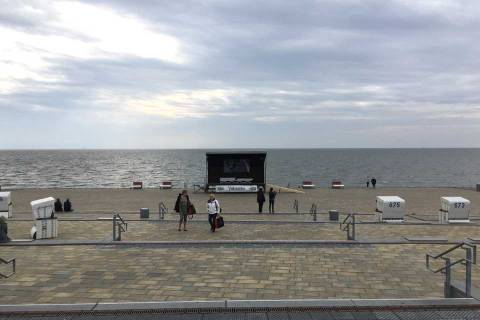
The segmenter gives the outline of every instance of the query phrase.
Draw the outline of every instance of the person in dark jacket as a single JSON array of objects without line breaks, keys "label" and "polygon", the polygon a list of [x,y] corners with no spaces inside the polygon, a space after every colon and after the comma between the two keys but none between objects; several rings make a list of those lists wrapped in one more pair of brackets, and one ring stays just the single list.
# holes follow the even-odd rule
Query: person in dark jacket
[{"label": "person in dark jacket", "polygon": [[62,203],[60,199],[58,198],[57,198],[54,204],[54,208],[55,212],[62,212],[63,210]]},{"label": "person in dark jacket", "polygon": [[377,180],[373,177],[371,180],[372,187],[375,188]]},{"label": "person in dark jacket", "polygon": [[72,204],[68,198],[67,198],[63,205],[64,212],[71,212],[73,211],[72,206]]},{"label": "person in dark jacket", "polygon": [[180,212],[179,205],[182,194],[180,193],[179,193],[174,206],[174,211],[178,213]]},{"label": "person in dark jacket", "polygon": [[269,195],[269,213],[274,214],[275,212],[274,206],[275,200],[277,193],[278,192],[275,192],[273,188],[270,188]]},{"label": "person in dark jacket", "polygon": [[265,201],[265,196],[262,187],[260,187],[257,193],[257,201],[259,208],[259,213],[262,213],[263,209],[263,205]]},{"label": "person in dark jacket", "polygon": [[187,226],[187,218],[189,211],[188,209],[191,205],[187,191],[188,190],[183,190],[180,196],[179,201],[179,218],[180,216],[179,222],[178,231],[181,231],[181,227],[183,222],[183,231],[187,231],[186,224]]}]

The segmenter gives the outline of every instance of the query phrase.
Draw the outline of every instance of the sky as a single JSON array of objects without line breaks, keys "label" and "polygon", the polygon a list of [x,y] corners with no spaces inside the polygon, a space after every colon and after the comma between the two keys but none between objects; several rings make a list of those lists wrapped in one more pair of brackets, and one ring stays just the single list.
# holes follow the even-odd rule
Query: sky
[{"label": "sky", "polygon": [[0,0],[0,149],[163,148],[285,148],[480,147],[480,0],[390,0],[260,1],[186,1],[120,0],[74,1]]}]

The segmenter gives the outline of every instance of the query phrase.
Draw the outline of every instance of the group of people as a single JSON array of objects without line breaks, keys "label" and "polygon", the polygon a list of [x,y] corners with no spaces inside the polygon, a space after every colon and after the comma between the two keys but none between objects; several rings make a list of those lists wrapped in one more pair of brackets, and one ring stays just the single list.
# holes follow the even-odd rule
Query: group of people
[{"label": "group of people", "polygon": [[[270,215],[275,213],[275,201],[277,194],[277,192],[272,188],[270,188],[268,196],[269,198],[269,211]],[[262,213],[263,211],[263,204],[264,204],[266,200],[264,192],[262,187],[260,187],[257,193],[258,213]]]},{"label": "group of people", "polygon": [[73,210],[71,201],[70,201],[68,197],[65,202],[64,202],[62,207],[62,201],[58,198],[57,198],[54,204],[55,213],[56,212],[72,212]]},{"label": "group of people", "polygon": [[[175,210],[179,215],[179,220],[178,231],[182,231],[182,224],[183,226],[183,231],[187,231],[187,217],[196,213],[195,207],[190,200],[188,194],[187,190],[183,190],[178,196],[175,205]],[[208,215],[208,219],[210,226],[210,231],[214,233],[217,228],[219,215],[221,211],[220,204],[211,193],[207,202],[206,207]]]},{"label": "group of people", "polygon": [[[183,190],[178,196],[174,208],[175,212],[179,213],[179,218],[178,231],[188,231],[187,226],[188,216],[196,213],[195,207],[190,200],[187,190]],[[216,199],[214,194],[210,194],[206,204],[206,207],[208,215],[208,219],[210,226],[210,231],[213,232],[219,227],[219,223],[223,224],[223,220],[219,215],[221,212],[220,202]],[[271,187],[268,195],[269,201],[269,213],[274,214],[275,212],[275,200],[278,193]],[[262,187],[260,187],[257,193],[258,212],[262,213],[263,209],[263,205],[266,200]]]},{"label": "group of people", "polygon": [[369,181],[368,177],[366,183],[367,188],[369,188],[370,182],[372,186],[374,189],[376,186],[377,181],[373,176]]}]

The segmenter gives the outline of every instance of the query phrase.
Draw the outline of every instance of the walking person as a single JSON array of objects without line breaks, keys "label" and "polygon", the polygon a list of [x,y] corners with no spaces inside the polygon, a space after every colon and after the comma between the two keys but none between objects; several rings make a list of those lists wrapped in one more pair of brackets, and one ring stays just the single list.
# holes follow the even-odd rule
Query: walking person
[{"label": "walking person", "polygon": [[259,209],[258,213],[262,213],[263,209],[263,205],[265,201],[265,197],[262,186],[260,187],[257,193],[257,201]]},{"label": "walking person", "polygon": [[220,206],[218,200],[216,200],[214,195],[210,193],[210,197],[207,202],[207,206],[208,220],[211,228],[211,232],[215,232],[216,226],[216,222],[217,216],[220,212]]},{"label": "walking person", "polygon": [[277,191],[276,193],[272,187],[271,186],[269,193],[269,213],[274,214],[275,212],[274,206],[275,202],[275,197],[276,199]]},{"label": "walking person", "polygon": [[189,213],[188,210],[190,205],[191,205],[187,191],[188,190],[183,190],[181,194],[178,196],[177,201],[178,202],[179,222],[178,231],[181,231],[181,227],[183,222],[183,231],[187,231],[186,227],[187,223],[187,217]]},{"label": "walking person", "polygon": [[368,177],[367,178],[366,183],[366,187],[369,188],[370,181]]},{"label": "walking person", "polygon": [[377,180],[373,177],[372,176],[371,183],[373,188],[375,189],[376,184]]}]

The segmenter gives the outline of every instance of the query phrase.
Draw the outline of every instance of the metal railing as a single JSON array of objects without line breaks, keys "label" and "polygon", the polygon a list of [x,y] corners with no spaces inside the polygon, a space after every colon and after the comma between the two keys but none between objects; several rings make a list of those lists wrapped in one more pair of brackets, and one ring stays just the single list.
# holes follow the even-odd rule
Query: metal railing
[{"label": "metal railing", "polygon": [[[428,253],[426,255],[426,268],[434,273],[440,273],[445,275],[444,288],[444,294],[445,298],[449,298],[453,297],[451,280],[451,270],[453,266],[460,264],[465,266],[465,291],[464,293],[465,297],[471,297],[471,285],[472,265],[476,265],[477,254],[476,249],[476,245],[467,242],[463,242],[439,254],[435,255]],[[452,263],[452,258],[445,256],[458,249],[462,249],[465,250],[465,258],[456,259]],[[431,266],[431,260],[437,260],[441,258],[444,262],[444,266],[434,270]]]},{"label": "metal railing", "polygon": [[346,231],[347,235],[347,240],[355,240],[356,233],[355,230],[356,223],[355,222],[355,213],[351,213],[346,216],[344,220],[340,223],[340,228],[342,231]]},{"label": "metal railing", "polygon": [[160,202],[159,205],[159,220],[164,220],[166,212],[167,213],[168,213],[168,209],[164,203],[162,202]]},{"label": "metal railing", "polygon": [[122,232],[126,232],[128,228],[128,225],[120,215],[121,214],[114,213],[113,216],[113,233],[112,237],[113,241],[121,241],[121,236]]},{"label": "metal railing", "polygon": [[194,193],[197,193],[202,191],[205,192],[205,187],[201,185],[197,184],[194,184],[193,187]]},{"label": "metal railing", "polygon": [[1,258],[0,259],[0,263],[5,264],[11,264],[12,266],[12,272],[8,274],[6,274],[0,273],[0,278],[8,278],[15,274],[16,272],[16,260],[17,259],[13,258],[9,260],[5,260]]},{"label": "metal railing", "polygon": [[293,208],[298,215],[299,212],[299,201],[296,199],[295,199],[293,204]]},{"label": "metal railing", "polygon": [[317,205],[314,203],[313,202],[310,210],[310,213],[313,217],[313,221],[317,221]]}]

